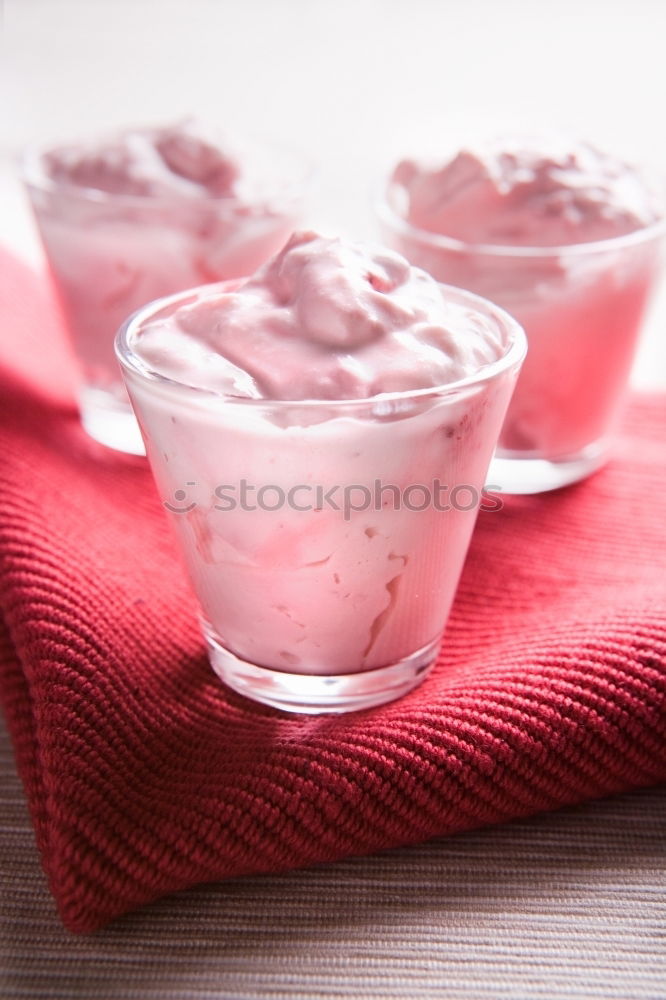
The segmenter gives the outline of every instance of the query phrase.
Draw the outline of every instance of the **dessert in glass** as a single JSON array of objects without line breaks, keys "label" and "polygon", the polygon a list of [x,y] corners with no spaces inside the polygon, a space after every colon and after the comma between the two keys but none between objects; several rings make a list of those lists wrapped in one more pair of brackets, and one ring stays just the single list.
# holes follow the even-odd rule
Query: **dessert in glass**
[{"label": "dessert in glass", "polygon": [[664,232],[664,210],[661,195],[638,169],[591,146],[553,135],[508,137],[470,145],[441,163],[402,160],[394,169],[377,205],[385,242],[442,281],[475,291],[506,308],[523,325],[529,341],[529,353],[510,405],[491,470],[491,482],[505,492],[530,493],[556,488],[585,477],[604,463],[629,377],[644,312],[659,275]]},{"label": "dessert in glass", "polygon": [[135,309],[155,299],[201,283],[244,276],[277,251],[301,218],[310,178],[310,165],[292,153],[245,140],[230,141],[193,119],[171,125],[127,130],[99,140],[26,152],[23,163],[24,179],[80,367],[79,404],[83,426],[92,437],[116,449],[142,455],[143,447],[114,355],[113,343],[118,327]]},{"label": "dessert in glass", "polygon": [[296,712],[338,712],[378,705],[406,693],[426,676],[435,659],[480,504],[486,472],[526,347],[522,328],[502,310],[471,293],[444,287],[391,251],[300,232],[293,235],[283,250],[248,279],[203,287],[153,303],[130,318],[117,335],[116,348],[161,498],[175,526],[201,611],[211,663],[221,679],[238,692],[269,705]]}]

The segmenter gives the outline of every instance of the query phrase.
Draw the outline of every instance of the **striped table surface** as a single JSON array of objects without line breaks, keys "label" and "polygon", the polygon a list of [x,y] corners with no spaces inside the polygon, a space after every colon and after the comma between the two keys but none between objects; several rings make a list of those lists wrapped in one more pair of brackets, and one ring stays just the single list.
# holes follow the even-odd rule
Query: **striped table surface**
[{"label": "striped table surface", "polygon": [[92,936],[74,937],[58,921],[36,851],[32,831],[6,730],[0,726],[0,997],[57,1000],[207,1000],[289,998],[549,998],[604,998],[662,1000],[666,997],[666,787],[655,788],[473,833],[435,840],[420,846],[279,876],[239,879],[182,892],[129,915]]}]

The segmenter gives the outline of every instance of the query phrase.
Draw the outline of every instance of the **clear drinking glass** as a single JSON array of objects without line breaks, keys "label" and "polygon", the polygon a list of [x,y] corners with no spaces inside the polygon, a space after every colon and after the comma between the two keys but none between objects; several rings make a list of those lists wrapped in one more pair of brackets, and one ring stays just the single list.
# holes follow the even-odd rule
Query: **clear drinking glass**
[{"label": "clear drinking glass", "polygon": [[253,202],[226,196],[179,197],[110,193],[52,180],[43,164],[48,151],[28,150],[23,159],[23,175],[55,285],[61,299],[74,350],[80,364],[79,402],[82,424],[91,437],[121,451],[143,455],[144,448],[115,359],[113,341],[121,322],[137,308],[155,299],[206,282],[240,277],[252,272],[280,248],[301,219],[311,180],[311,166],[298,155],[277,148],[251,147],[270,167],[270,175]]},{"label": "clear drinking glass", "polygon": [[147,367],[134,350],[143,327],[168,319],[176,309],[234,286],[227,283],[194,290],[154,303],[135,314],[119,331],[116,349],[162,501],[173,520],[201,609],[203,629],[213,668],[228,686],[257,701],[295,712],[341,712],[379,704],[405,694],[425,677],[435,659],[477,515],[487,469],[526,347],[523,331],[508,314],[473,294],[445,287],[445,296],[496,328],[503,356],[466,379],[439,387],[352,400],[281,401],[232,397],[178,383]]},{"label": "clear drinking glass", "polygon": [[388,184],[376,205],[384,242],[438,279],[469,289],[498,303],[516,318],[527,334],[530,349],[509,407],[490,471],[490,482],[507,493],[533,493],[553,489],[584,478],[605,462],[627,384],[646,307],[659,279],[665,228],[663,220],[624,236],[597,242],[555,247],[475,245],[414,227],[395,209]]}]

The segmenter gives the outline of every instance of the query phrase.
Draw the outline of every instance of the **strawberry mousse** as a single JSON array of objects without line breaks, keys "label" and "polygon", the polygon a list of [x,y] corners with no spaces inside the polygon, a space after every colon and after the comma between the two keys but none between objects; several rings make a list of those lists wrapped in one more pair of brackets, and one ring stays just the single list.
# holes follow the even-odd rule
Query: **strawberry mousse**
[{"label": "strawberry mousse", "polygon": [[499,440],[498,457],[538,464],[529,466],[503,465],[501,484],[508,491],[531,492],[562,485],[588,474],[606,458],[610,436],[628,378],[643,315],[658,274],[664,212],[662,200],[638,169],[591,146],[559,137],[519,137],[498,139],[464,149],[445,162],[435,164],[406,160],[395,167],[380,211],[387,242],[438,278],[487,296],[511,312],[525,328],[531,346]]},{"label": "strawberry mousse", "polygon": [[245,281],[203,288],[153,304],[136,315],[118,335],[117,350],[164,506],[171,512],[201,609],[213,667],[229,685],[256,699],[296,711],[341,711],[379,703],[404,693],[421,680],[434,661],[482,497],[484,479],[526,346],[520,327],[501,310],[472,294],[444,287],[391,251],[297,232],[278,255]]},{"label": "strawberry mousse", "polygon": [[251,272],[281,246],[300,216],[307,179],[306,165],[282,151],[266,151],[249,143],[233,143],[195,120],[167,126],[127,130],[99,142],[60,146],[25,156],[25,178],[53,276],[62,301],[81,370],[80,404],[84,426],[94,437],[122,450],[140,451],[142,447],[113,354],[113,338],[120,324],[138,307],[154,299],[200,283],[241,276]]}]

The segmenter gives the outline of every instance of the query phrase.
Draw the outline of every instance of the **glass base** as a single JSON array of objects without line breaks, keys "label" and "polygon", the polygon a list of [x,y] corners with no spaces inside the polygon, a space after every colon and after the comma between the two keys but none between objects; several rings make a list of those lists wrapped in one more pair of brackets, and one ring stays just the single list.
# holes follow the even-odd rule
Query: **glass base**
[{"label": "glass base", "polygon": [[401,661],[376,669],[349,674],[323,675],[286,673],[244,661],[225,648],[209,626],[204,623],[204,634],[207,640],[210,662],[218,677],[232,689],[250,699],[289,712],[309,714],[340,713],[370,708],[401,697],[421,683],[431,670],[440,647],[441,637]]},{"label": "glass base", "polygon": [[125,402],[121,400],[112,392],[92,387],[84,387],[79,394],[79,405],[82,425],[90,437],[112,449],[134,455],[145,455],[145,448],[138,425],[129,401]]},{"label": "glass base", "polygon": [[487,477],[486,488],[495,492],[511,494],[534,494],[557,489],[581,480],[592,474],[606,462],[608,455],[606,442],[598,442],[584,448],[578,453],[551,460],[525,456],[521,457],[520,453],[503,452],[499,450],[492,459]]}]

